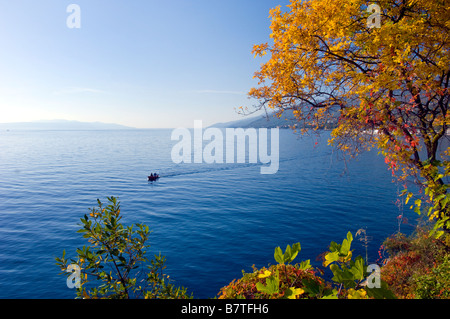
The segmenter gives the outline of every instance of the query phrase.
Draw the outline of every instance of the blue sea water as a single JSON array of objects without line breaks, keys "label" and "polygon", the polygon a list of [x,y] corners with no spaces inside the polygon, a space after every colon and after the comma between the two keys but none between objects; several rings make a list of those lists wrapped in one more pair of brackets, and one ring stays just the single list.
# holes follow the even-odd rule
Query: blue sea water
[{"label": "blue sea water", "polygon": [[[399,209],[396,205],[399,187],[393,180],[382,158],[376,151],[363,154],[355,160],[343,161],[327,144],[327,131],[320,137],[315,136],[299,138],[289,130],[280,130],[280,161],[278,174],[262,176],[259,164],[174,164],[171,158],[171,150],[176,142],[171,140],[171,130],[119,130],[115,131],[13,131],[0,133],[0,298],[74,298],[75,292],[69,289],[54,260],[65,248],[67,257],[75,257],[75,250],[87,243],[77,232],[80,218],[96,205],[97,198],[105,202],[107,196],[119,197],[124,224],[145,223],[152,229],[150,254],[161,253],[167,257],[167,270],[177,285],[184,286],[198,298],[212,298],[234,278],[241,278],[242,270],[251,271],[252,264],[261,267],[273,262],[274,247],[300,242],[303,248],[296,261],[308,259],[315,265],[320,266],[317,256],[326,250],[331,241],[340,242],[350,230],[354,235],[358,229],[365,228],[372,239],[369,245],[369,261],[376,261],[379,247],[385,238],[398,230]],[[147,182],[147,174],[157,171],[163,177],[155,183]],[[355,239],[355,254],[366,255],[363,246]],[[404,232],[411,226],[402,225]]]}]

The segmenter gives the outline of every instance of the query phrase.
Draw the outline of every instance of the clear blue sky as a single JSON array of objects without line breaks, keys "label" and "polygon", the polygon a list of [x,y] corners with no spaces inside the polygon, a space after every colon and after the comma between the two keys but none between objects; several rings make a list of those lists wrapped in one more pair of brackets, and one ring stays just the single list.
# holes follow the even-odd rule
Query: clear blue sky
[{"label": "clear blue sky", "polygon": [[[238,106],[251,106],[257,102],[248,99],[247,92],[257,81],[251,78],[263,61],[251,55],[252,45],[270,41],[269,9],[279,5],[286,6],[289,0],[178,0],[172,1],[126,0],[2,0],[0,7],[0,122],[15,122],[57,119],[117,123],[141,128],[192,127],[194,120],[203,120],[204,125],[241,118],[234,112]],[[67,6],[72,3],[81,6],[81,29],[67,28]]]}]

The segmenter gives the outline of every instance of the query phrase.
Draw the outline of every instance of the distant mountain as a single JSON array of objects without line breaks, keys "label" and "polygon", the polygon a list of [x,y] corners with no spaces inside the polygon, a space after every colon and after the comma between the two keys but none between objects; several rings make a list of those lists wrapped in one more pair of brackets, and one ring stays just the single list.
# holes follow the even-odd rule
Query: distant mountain
[{"label": "distant mountain", "polygon": [[[251,117],[241,119],[243,120],[239,120],[223,123],[218,123],[210,126],[212,127],[221,128],[285,128],[289,128],[298,123],[294,115],[292,110],[285,110],[279,118],[275,112],[266,115],[262,115]],[[330,121],[324,129],[329,129],[334,127],[336,123]]]},{"label": "distant mountain", "polygon": [[97,122],[84,122],[64,120],[44,120],[42,121],[25,122],[7,123],[0,123],[0,130],[66,130],[107,130],[130,129],[134,128],[117,124]]},{"label": "distant mountain", "polygon": [[243,119],[229,122],[221,123],[216,123],[210,127],[223,128],[275,128],[273,127],[287,128],[295,123],[295,119],[293,117],[293,113],[287,111],[278,119],[275,114],[262,115],[249,117],[244,117]]},{"label": "distant mountain", "polygon": [[211,126],[211,127],[222,128],[277,128],[288,128],[296,123],[296,120],[293,114],[293,110],[287,110],[278,118],[275,113],[270,113],[266,115],[262,115],[244,118],[241,120],[223,123],[218,123]]}]

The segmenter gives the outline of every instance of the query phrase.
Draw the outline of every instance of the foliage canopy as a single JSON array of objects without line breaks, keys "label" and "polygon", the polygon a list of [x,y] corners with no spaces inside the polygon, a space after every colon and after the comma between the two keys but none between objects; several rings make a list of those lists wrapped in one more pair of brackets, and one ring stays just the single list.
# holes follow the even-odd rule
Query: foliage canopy
[{"label": "foliage canopy", "polygon": [[[331,121],[337,124],[329,141],[339,149],[352,155],[376,147],[380,150],[393,173],[402,181],[412,176],[433,194],[428,198],[436,209],[429,213],[430,218],[438,220],[448,228],[449,212],[446,177],[450,170],[448,146],[438,152],[450,124],[449,105],[450,63],[450,2],[446,0],[376,0],[379,10],[380,25],[375,27],[368,22],[373,18],[373,12],[368,11],[368,2],[361,0],[292,0],[286,11],[279,7],[270,11],[273,44],[265,43],[254,46],[253,53],[261,58],[268,53],[269,58],[253,76],[259,80],[258,87],[250,89],[249,96],[258,100],[257,109],[266,108],[275,109],[280,116],[285,110],[292,110],[298,122],[295,127],[303,132],[311,128],[318,130]],[[442,194],[447,201],[437,203],[434,199]]]}]

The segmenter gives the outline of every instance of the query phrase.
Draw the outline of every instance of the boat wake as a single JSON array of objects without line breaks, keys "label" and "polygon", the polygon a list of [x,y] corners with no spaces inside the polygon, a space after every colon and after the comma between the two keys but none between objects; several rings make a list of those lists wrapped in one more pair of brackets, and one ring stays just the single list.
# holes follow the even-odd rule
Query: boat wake
[{"label": "boat wake", "polygon": [[[158,175],[162,178],[173,178],[175,177],[192,175],[210,173],[233,170],[246,169],[254,168],[264,166],[268,164],[258,163],[238,163],[226,164],[228,163],[220,164],[206,164],[179,164],[179,170],[173,168],[165,169],[161,169],[157,172],[162,172]],[[278,160],[280,164],[284,162],[295,161],[301,159],[305,159],[305,156],[296,156],[288,158]],[[317,157],[315,156],[309,156],[312,157]]]}]

